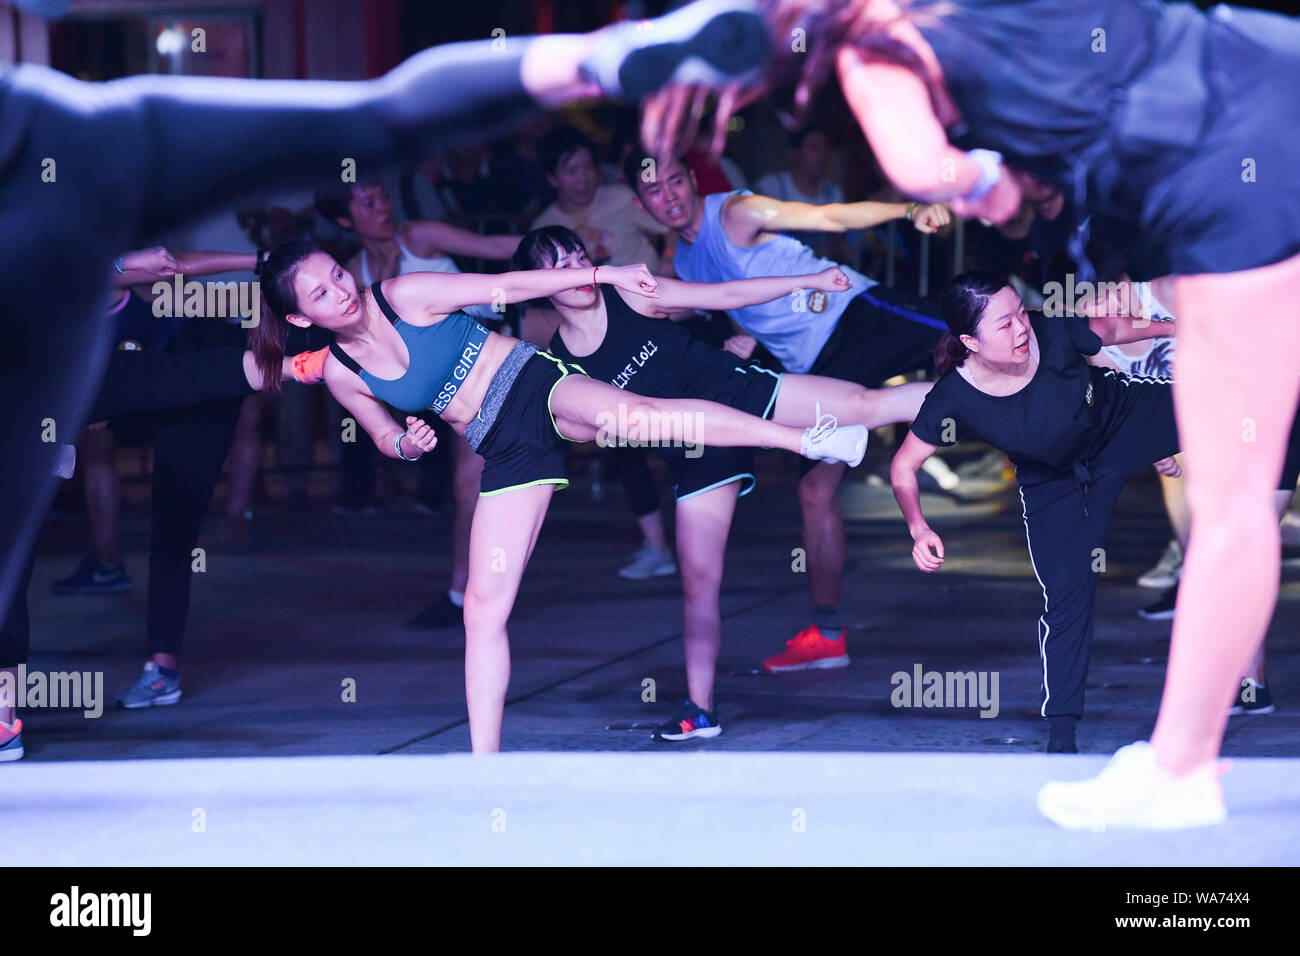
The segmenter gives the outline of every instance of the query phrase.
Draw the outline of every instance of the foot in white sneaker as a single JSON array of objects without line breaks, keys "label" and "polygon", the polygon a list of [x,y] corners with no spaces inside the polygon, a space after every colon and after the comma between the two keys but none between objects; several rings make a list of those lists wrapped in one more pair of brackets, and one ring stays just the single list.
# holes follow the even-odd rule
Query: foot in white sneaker
[{"label": "foot in white sneaker", "polygon": [[1048,782],[1037,794],[1037,807],[1044,816],[1065,829],[1078,830],[1137,829],[1168,830],[1219,824],[1226,818],[1216,762],[1211,761],[1184,775],[1173,774],[1160,766],[1149,743],[1142,741],[1120,748],[1097,777],[1079,782]]},{"label": "foot in white sneaker", "polygon": [[800,451],[802,456],[812,459],[835,462],[845,461],[850,467],[856,467],[864,457],[869,435],[868,429],[860,424],[839,427],[835,415],[822,415],[818,401],[816,407],[816,424],[805,430],[802,437]]},{"label": "foot in white sneaker", "polygon": [[1167,589],[1176,585],[1181,575],[1183,556],[1181,547],[1177,539],[1172,539],[1168,544],[1157,564],[1138,578],[1137,583],[1140,587],[1156,589]]}]

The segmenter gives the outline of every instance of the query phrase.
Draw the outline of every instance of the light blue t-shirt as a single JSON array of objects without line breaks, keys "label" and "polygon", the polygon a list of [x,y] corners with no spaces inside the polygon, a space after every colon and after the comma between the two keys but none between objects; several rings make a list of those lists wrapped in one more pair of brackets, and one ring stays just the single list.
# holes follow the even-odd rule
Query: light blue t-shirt
[{"label": "light blue t-shirt", "polygon": [[767,303],[728,310],[737,323],[760,342],[791,372],[806,374],[831,335],[840,316],[853,298],[877,283],[850,268],[814,254],[811,248],[784,234],[751,247],[738,246],[728,238],[720,218],[723,203],[732,195],[752,195],[748,189],[710,195],[704,198],[704,216],[695,242],[678,241],[672,262],[681,279],[693,282],[717,282],[768,276],[790,276],[810,274],[838,266],[850,280],[850,289],[843,292],[800,291]]}]

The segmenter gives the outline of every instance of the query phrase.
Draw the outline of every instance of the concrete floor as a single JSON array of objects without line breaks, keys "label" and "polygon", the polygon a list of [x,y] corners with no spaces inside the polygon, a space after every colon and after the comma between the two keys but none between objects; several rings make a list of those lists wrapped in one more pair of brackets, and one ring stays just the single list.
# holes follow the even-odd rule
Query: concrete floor
[{"label": "concrete floor", "polygon": [[[85,718],[75,710],[25,711],[27,759],[1,768],[0,809],[25,812],[13,862],[134,863],[340,862],[335,851],[357,862],[736,863],[1247,864],[1300,862],[1300,718],[1290,702],[1299,683],[1300,562],[1284,566],[1282,595],[1267,642],[1276,715],[1231,719],[1223,754],[1244,759],[1224,778],[1231,822],[1193,836],[1064,834],[1036,816],[1032,796],[1043,780],[1091,775],[1117,747],[1150,734],[1162,685],[1170,625],[1139,620],[1134,612],[1157,595],[1132,583],[1161,554],[1167,533],[1154,479],[1138,478],[1124,494],[1108,546],[1079,757],[1044,756],[1035,625],[1043,597],[1030,569],[1016,494],[963,503],[927,494],[927,513],[947,544],[948,564],[939,575],[922,575],[910,562],[911,543],[888,489],[860,481],[844,489],[852,567],[845,587],[853,667],[773,677],[753,671],[809,620],[805,579],[791,570],[791,551],[800,545],[792,460],[770,455],[758,491],[740,502],[722,598],[725,639],[716,694],[724,735],[677,746],[652,743],[649,732],[684,697],[678,580],[625,582],[613,572],[638,542],[618,497],[595,506],[581,480],[557,496],[512,618],[513,672],[501,759],[469,759],[463,695],[462,634],[405,631],[401,623],[432,597],[448,569],[447,521],[394,503],[374,518],[334,518],[320,502],[308,516],[259,507],[249,549],[210,547],[206,571],[196,577],[179,706]],[[47,525],[32,591],[34,669],[102,671],[109,698],[133,681],[143,660],[147,515],[127,514],[122,529],[134,591],[111,597],[56,597],[48,582],[69,572],[85,546],[81,519],[53,517]],[[984,719],[972,708],[895,709],[891,674],[922,670],[997,672],[1000,712]],[[194,808],[206,810],[206,832],[191,830]],[[792,813],[806,809],[806,831],[792,831]],[[490,829],[497,809],[508,819],[504,834]],[[347,679],[355,680],[356,702],[341,700]]]}]

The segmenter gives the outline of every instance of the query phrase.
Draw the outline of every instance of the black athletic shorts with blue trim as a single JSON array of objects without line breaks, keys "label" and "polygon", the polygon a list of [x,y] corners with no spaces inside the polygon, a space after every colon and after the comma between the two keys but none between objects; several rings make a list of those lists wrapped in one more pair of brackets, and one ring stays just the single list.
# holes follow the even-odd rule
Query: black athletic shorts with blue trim
[{"label": "black athletic shorts with blue trim", "polygon": [[[692,449],[670,448],[656,449],[668,466],[677,501],[681,501],[737,480],[745,482],[738,495],[742,497],[752,491],[756,484],[753,460],[753,449],[736,447],[698,447]],[[765,419],[770,418],[775,406],[782,376],[755,363],[735,367],[730,374],[717,380],[712,386],[690,393],[690,398],[717,402]]]},{"label": "black athletic shorts with blue trim", "polygon": [[[854,297],[844,312],[807,373],[850,381],[868,388],[879,388],[884,381],[894,376],[933,368],[933,351],[946,328],[937,302],[897,288],[875,285]],[[801,458],[801,474],[806,474],[820,462]]]}]

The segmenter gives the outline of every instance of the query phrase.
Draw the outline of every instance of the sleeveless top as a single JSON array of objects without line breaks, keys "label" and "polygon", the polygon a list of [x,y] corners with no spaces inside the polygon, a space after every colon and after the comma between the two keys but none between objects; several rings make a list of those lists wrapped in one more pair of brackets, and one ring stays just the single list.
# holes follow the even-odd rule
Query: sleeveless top
[{"label": "sleeveless top", "polygon": [[369,287],[377,304],[398,331],[409,355],[409,364],[405,373],[395,379],[382,379],[365,370],[334,341],[330,346],[331,353],[348,368],[357,373],[375,397],[398,409],[409,412],[428,410],[441,414],[466,379],[489,335],[488,330],[463,311],[452,312],[444,320],[429,326],[415,326],[401,320],[383,295],[379,282]]},{"label": "sleeveless top", "polygon": [[678,241],[674,257],[674,268],[682,279],[694,282],[717,282],[767,276],[789,276],[810,274],[838,266],[850,280],[850,289],[844,292],[805,291],[766,303],[728,310],[737,323],[766,347],[790,372],[807,373],[830,336],[840,317],[854,297],[877,283],[848,267],[815,255],[807,246],[784,234],[750,247],[736,245],[727,236],[720,217],[723,204],[732,195],[753,195],[748,189],[705,196],[703,218],[695,242]]},{"label": "sleeveless top", "polygon": [[678,398],[695,394],[710,383],[731,374],[744,363],[731,353],[710,347],[692,337],[688,331],[670,320],[647,317],[629,307],[615,288],[600,286],[606,307],[607,327],[603,340],[594,352],[586,356],[575,356],[564,343],[558,330],[551,340],[547,349],[567,365],[578,368],[594,380],[606,381],[618,388],[649,397]]},{"label": "sleeveless top", "polygon": [[[413,254],[400,240],[397,240],[401,254],[398,265],[398,276],[414,272],[434,272],[446,274],[460,274],[460,269],[451,257],[443,255],[425,258]],[[492,321],[499,321],[505,314],[493,311],[490,305],[482,304],[465,307],[462,311],[477,318]],[[368,266],[366,255],[363,248],[360,257],[360,273],[363,285],[372,286],[375,281]]]}]

